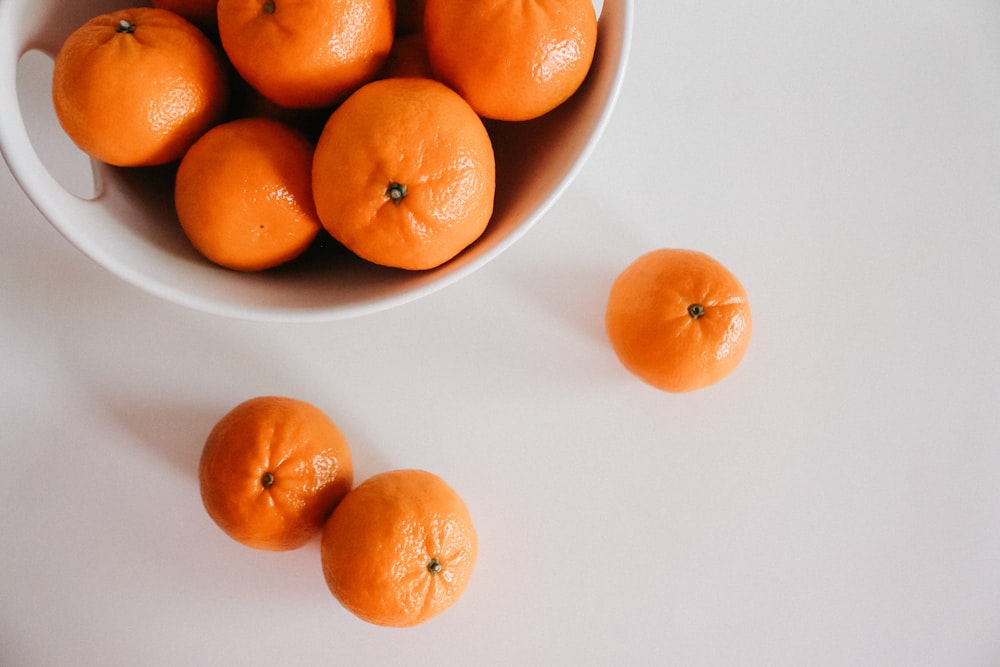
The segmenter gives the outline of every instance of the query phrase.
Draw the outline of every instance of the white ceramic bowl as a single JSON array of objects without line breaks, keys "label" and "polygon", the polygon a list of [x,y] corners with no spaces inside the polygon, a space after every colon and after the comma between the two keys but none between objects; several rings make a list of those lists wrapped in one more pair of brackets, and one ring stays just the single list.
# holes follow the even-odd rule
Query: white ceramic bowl
[{"label": "white ceramic bowl", "polygon": [[599,39],[593,68],[583,86],[571,100],[539,120],[510,124],[490,124],[497,157],[497,191],[494,216],[483,236],[456,258],[433,271],[413,272],[374,266],[338,248],[312,254],[285,267],[257,274],[236,273],[210,264],[193,250],[176,221],[169,192],[145,170],[124,170],[93,163],[95,196],[85,198],[72,194],[46,167],[31,140],[21,109],[28,107],[19,97],[16,73],[23,54],[38,51],[54,56],[66,35],[93,16],[141,2],[124,0],[0,0],[0,149],[16,180],[45,217],[77,248],[120,278],[164,299],[203,311],[243,319],[282,321],[334,320],[382,310],[417,298],[452,283],[493,259],[535,224],[566,189],[592,151],[608,121],[621,86],[629,50],[634,0],[594,0],[600,15]]}]

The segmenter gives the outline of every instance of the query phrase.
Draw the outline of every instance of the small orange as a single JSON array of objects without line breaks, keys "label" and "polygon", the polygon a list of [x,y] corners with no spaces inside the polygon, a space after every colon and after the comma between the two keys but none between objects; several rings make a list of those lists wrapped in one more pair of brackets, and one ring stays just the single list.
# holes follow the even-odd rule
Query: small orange
[{"label": "small orange", "polygon": [[181,157],[188,147],[221,117],[227,105],[227,79],[219,54],[205,35],[191,23],[170,10],[142,7],[112,12],[89,20],[66,39],[55,59],[52,94],[57,118],[69,137],[86,153],[94,158],[118,166],[147,166],[171,162]]},{"label": "small orange", "polygon": [[321,557],[324,576],[332,593],[344,607],[364,621],[383,626],[406,627],[423,623],[453,605],[466,589],[477,558],[477,537],[468,509],[459,495],[440,477],[422,470],[409,469],[385,472],[371,477],[348,494],[335,509],[323,530],[321,544]]},{"label": "small orange", "polygon": [[224,532],[242,544],[262,550],[284,551],[301,547],[318,534],[336,504],[348,493],[353,483],[353,470],[350,450],[343,435],[325,413],[307,402],[285,397],[261,396],[242,402],[221,418],[207,437],[200,461],[199,476],[202,501],[209,515]]},{"label": "small orange", "polygon": [[623,271],[613,283],[607,305],[605,322],[608,336],[617,355],[627,369],[646,383],[668,392],[688,392],[716,383],[734,370],[743,358],[751,337],[752,321],[746,292],[736,277],[718,261],[701,252],[677,249],[660,249],[642,255]]},{"label": "small orange", "polygon": [[152,0],[152,6],[172,11],[182,16],[204,30],[214,33],[217,27],[217,0]]},{"label": "small orange", "polygon": [[457,90],[481,116],[493,119],[513,121],[526,120],[542,115],[560,105],[578,89],[588,73],[595,53],[598,27],[596,13],[590,0],[427,0],[423,22],[430,62],[437,78]]},{"label": "small orange", "polygon": [[259,271],[286,263],[305,251],[321,229],[311,192],[311,169],[313,145],[303,134],[276,120],[260,117],[233,120],[215,127],[200,138],[182,159],[176,175],[175,208],[183,230],[197,250],[210,260],[224,267],[242,271]]},{"label": "small orange", "polygon": [[429,269],[448,261],[477,239],[485,229],[492,214],[496,184],[495,160],[491,140],[481,119],[459,95],[439,82],[421,78],[390,78],[365,84],[332,113],[318,140],[313,166],[313,191],[320,220],[331,235],[356,254],[376,264],[414,270]]},{"label": "small orange", "polygon": [[391,47],[394,34],[395,0],[218,0],[218,28],[223,48],[239,74],[265,96],[283,106],[294,108],[326,107],[337,103],[353,90],[374,77],[381,67]]}]

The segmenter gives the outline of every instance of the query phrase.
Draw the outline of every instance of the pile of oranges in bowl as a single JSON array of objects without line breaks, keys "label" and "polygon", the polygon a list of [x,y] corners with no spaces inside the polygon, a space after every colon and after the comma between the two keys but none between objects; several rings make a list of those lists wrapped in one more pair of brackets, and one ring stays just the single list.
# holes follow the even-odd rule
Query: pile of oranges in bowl
[{"label": "pile of oranges in bowl", "polygon": [[[468,274],[509,246],[551,206],[579,170],[606,124],[623,76],[631,21],[630,1],[538,0],[525,11],[505,2],[444,0],[341,0],[321,2],[270,0],[155,0],[152,7],[105,0],[81,2],[5,0],[0,6],[0,30],[11,33],[0,51],[0,85],[14,89],[0,106],[0,145],[15,177],[47,218],[77,246],[108,269],[150,292],[201,310],[254,319],[333,319],[377,310],[418,297]],[[78,197],[64,190],[41,162],[25,129],[13,74],[18,60],[31,49],[53,55],[52,103],[61,128],[94,163],[97,185],[94,197]]]}]

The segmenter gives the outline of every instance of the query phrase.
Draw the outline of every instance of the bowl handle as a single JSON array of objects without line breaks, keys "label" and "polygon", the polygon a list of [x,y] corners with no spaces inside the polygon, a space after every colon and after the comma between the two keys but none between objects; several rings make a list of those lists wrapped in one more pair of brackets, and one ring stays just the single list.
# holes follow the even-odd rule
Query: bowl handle
[{"label": "bowl handle", "polygon": [[[36,50],[51,56],[55,53],[65,36],[72,29],[65,19],[48,21],[48,12],[44,11],[46,4],[30,8],[31,4],[9,0],[0,0],[0,152],[20,186],[43,213],[50,207],[81,206],[85,201],[67,191],[46,167],[32,143],[22,112],[17,86],[18,68],[24,54]],[[99,191],[97,170],[92,169],[95,191]]]}]

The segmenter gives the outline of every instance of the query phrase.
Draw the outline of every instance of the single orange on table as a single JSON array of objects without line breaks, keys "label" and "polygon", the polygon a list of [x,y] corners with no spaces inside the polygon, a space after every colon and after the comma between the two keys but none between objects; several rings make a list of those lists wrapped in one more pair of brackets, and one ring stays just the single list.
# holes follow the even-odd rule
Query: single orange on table
[{"label": "single orange on table", "polygon": [[477,558],[477,537],[468,508],[459,495],[441,477],[422,470],[406,469],[377,474],[356,487],[339,504],[324,527],[321,542],[321,558],[324,575],[331,592],[344,607],[364,621],[382,626],[403,627],[413,626],[429,620],[454,604],[466,589]]},{"label": "single orange on table", "polygon": [[242,402],[221,418],[208,435],[200,460],[199,477],[202,500],[209,515],[226,534],[242,544],[262,550],[284,551],[301,547],[318,534],[333,509],[353,486],[353,469],[351,452],[344,436],[324,412],[307,402],[281,396],[260,396]]},{"label": "single orange on table", "polygon": [[437,81],[421,78],[392,78],[370,82],[357,91],[332,113],[318,140],[313,163],[313,193],[320,219],[329,233],[355,254],[377,264],[412,270],[430,269],[447,262],[482,235],[492,215],[496,185],[495,157],[490,137],[480,117],[458,94]]},{"label": "single orange on table", "polygon": [[437,78],[457,90],[481,116],[498,120],[519,121],[541,116],[567,100],[581,85],[590,69],[595,52],[598,28],[597,17],[591,0],[427,0],[423,23],[430,62]]},{"label": "single orange on table", "polygon": [[157,8],[169,10],[175,12],[193,23],[203,30],[215,32],[217,25],[217,0],[152,0],[152,5]]},{"label": "single orange on table", "polygon": [[737,278],[717,260],[701,252],[679,249],[658,249],[641,256],[623,271],[613,283],[607,305],[605,320],[607,335],[619,359],[627,369],[646,383],[668,392],[687,392],[714,384],[731,373],[743,359],[751,336],[752,320],[746,291]]},{"label": "single orange on table", "polygon": [[55,59],[52,92],[56,116],[66,133],[87,155],[116,166],[148,166],[168,163],[180,158],[199,136],[221,119],[227,104],[228,81],[218,51],[197,27],[172,11],[143,7],[102,14],[85,23],[67,37]]},{"label": "single orange on table", "polygon": [[175,207],[182,229],[197,250],[214,263],[238,271],[260,271],[286,263],[305,251],[321,229],[311,192],[311,169],[314,144],[292,127],[273,119],[259,117],[233,120],[216,126],[204,134],[183,157],[177,171],[174,195]]},{"label": "single orange on table", "polygon": [[280,105],[292,108],[311,108],[331,106],[339,102],[352,91],[375,76],[383,64],[391,47],[394,35],[395,8],[394,0],[218,0],[218,29],[223,48],[235,68],[244,79],[265,96]]}]

